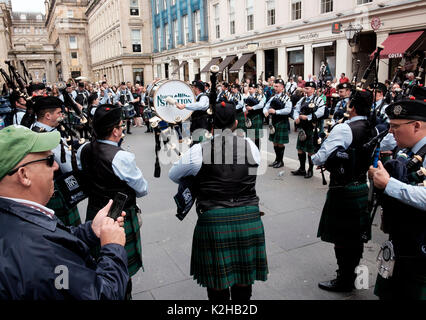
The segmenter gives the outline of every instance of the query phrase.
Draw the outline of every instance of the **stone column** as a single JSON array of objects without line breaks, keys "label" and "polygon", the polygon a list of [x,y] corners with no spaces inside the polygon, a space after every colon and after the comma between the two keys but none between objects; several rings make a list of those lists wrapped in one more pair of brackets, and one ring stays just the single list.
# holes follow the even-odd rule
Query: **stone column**
[{"label": "stone column", "polygon": [[281,47],[279,48],[278,49],[278,75],[281,75],[285,81],[288,81],[287,77],[288,73],[288,57],[286,49],[286,47]]},{"label": "stone column", "polygon": [[189,77],[189,81],[192,82],[195,78],[194,65],[194,61],[193,59],[189,59],[188,62]]},{"label": "stone column", "polygon": [[313,74],[313,52],[312,43],[310,43],[304,45],[304,79],[308,79],[307,78],[309,74]]},{"label": "stone column", "polygon": [[[204,58],[200,58],[200,65],[201,71],[211,60],[211,58],[207,57],[202,57]],[[210,73],[208,72],[201,72],[201,81],[205,82],[209,82],[210,80]]]},{"label": "stone column", "polygon": [[[262,49],[258,49],[256,52],[256,77],[255,82],[257,83],[258,80],[261,75],[262,75],[262,81],[265,80],[265,51]],[[244,66],[241,68],[244,69]]]},{"label": "stone column", "polygon": [[[182,65],[179,70],[179,79],[183,81],[185,80],[184,75],[184,65]],[[183,60],[179,60],[179,66],[185,61]]]},{"label": "stone column", "polygon": [[[388,79],[389,75],[389,59],[381,59],[379,65],[379,71],[378,75],[379,81],[383,83]],[[382,33],[377,33],[377,45],[381,45],[388,37],[390,33],[384,32]]]},{"label": "stone column", "polygon": [[348,78],[352,80],[352,67],[353,59],[352,50],[347,40],[348,39],[342,38],[344,39],[338,39],[336,45],[336,78],[339,79],[341,74],[345,73]]}]

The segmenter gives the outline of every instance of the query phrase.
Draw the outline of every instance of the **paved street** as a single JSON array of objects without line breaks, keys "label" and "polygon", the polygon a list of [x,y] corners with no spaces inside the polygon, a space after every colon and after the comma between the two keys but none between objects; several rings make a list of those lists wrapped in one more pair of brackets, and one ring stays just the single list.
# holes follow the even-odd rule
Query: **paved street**
[{"label": "paved street", "polygon": [[[317,286],[317,282],[334,278],[337,267],[334,255],[333,245],[322,242],[316,237],[318,224],[325,199],[327,187],[322,185],[321,177],[318,172],[312,180],[307,181],[301,177],[293,177],[290,171],[298,168],[296,145],[296,135],[293,131],[291,135],[291,143],[287,146],[284,176],[279,176],[280,169],[268,169],[266,173],[257,178],[257,191],[261,201],[261,208],[266,214],[263,218],[265,230],[269,269],[269,279],[265,282],[256,282],[253,289],[253,299],[257,300],[354,299],[376,299],[373,292],[376,275],[375,261],[380,243],[384,242],[385,236],[377,227],[378,221],[377,217],[373,228],[373,240],[366,245],[362,264],[369,268],[369,290],[357,290],[350,294],[339,294],[322,291]],[[139,300],[207,300],[206,290],[198,286],[189,274],[192,236],[196,218],[195,208],[182,223],[175,217],[176,207],[173,199],[178,187],[167,178],[170,165],[162,166],[161,178],[156,180],[153,176],[155,159],[154,152],[154,138],[152,134],[145,134],[146,127],[133,129],[133,134],[128,136],[123,145],[124,149],[135,153],[137,162],[149,184],[149,194],[138,201],[143,213],[142,237],[144,272],[140,271],[133,279],[133,298]],[[272,162],[274,158],[272,145],[268,143],[269,152],[262,152],[262,160]],[[86,203],[80,203],[80,211],[84,217]]]}]

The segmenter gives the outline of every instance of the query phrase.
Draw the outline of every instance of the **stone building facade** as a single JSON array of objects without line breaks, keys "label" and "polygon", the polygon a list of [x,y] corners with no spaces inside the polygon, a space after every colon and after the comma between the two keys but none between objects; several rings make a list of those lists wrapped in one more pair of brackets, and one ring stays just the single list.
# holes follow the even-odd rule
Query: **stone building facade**
[{"label": "stone building facade", "polygon": [[[8,53],[12,46],[12,37],[11,33],[12,26],[11,9],[12,9],[10,0],[0,0],[0,68],[6,69],[7,66],[5,65],[4,61],[8,59]],[[0,84],[3,84],[3,80],[0,76]]]},{"label": "stone building facade", "polygon": [[48,42],[53,45],[55,52],[54,64],[58,81],[66,81],[70,78],[77,78],[81,76],[91,79],[92,77],[91,58],[88,38],[87,33],[88,25],[85,13],[88,5],[88,0],[45,0],[46,12],[46,20],[45,25],[47,30]]},{"label": "stone building facade", "polygon": [[152,81],[153,76],[151,52],[152,52],[152,42],[149,5],[147,0],[90,0],[85,14],[88,20],[88,39],[92,60],[92,77],[98,81],[105,80],[116,84],[122,81],[140,82],[144,84],[148,82]]}]

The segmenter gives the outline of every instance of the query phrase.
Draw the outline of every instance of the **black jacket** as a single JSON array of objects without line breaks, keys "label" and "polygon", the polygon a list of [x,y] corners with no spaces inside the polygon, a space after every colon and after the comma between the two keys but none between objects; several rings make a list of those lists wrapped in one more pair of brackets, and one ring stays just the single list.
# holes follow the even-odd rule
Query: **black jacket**
[{"label": "black jacket", "polygon": [[124,247],[116,244],[109,244],[101,247],[100,256],[97,263],[90,254],[89,248],[99,244],[99,240],[94,233],[91,227],[91,222],[70,228],[64,226],[56,217],[50,218],[45,214],[17,202],[0,197],[0,300],[52,300],[75,299],[87,300],[108,299],[124,299],[127,285],[129,278],[127,267],[127,255]]}]

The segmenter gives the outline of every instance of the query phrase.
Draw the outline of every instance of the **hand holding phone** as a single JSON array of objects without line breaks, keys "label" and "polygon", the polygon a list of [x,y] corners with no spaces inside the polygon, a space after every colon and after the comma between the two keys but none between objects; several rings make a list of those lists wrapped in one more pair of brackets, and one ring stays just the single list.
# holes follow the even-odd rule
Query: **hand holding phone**
[{"label": "hand holding phone", "polygon": [[107,216],[113,219],[114,221],[121,216],[122,212],[128,197],[125,194],[118,192],[115,197],[113,201],[113,203],[109,211]]}]

